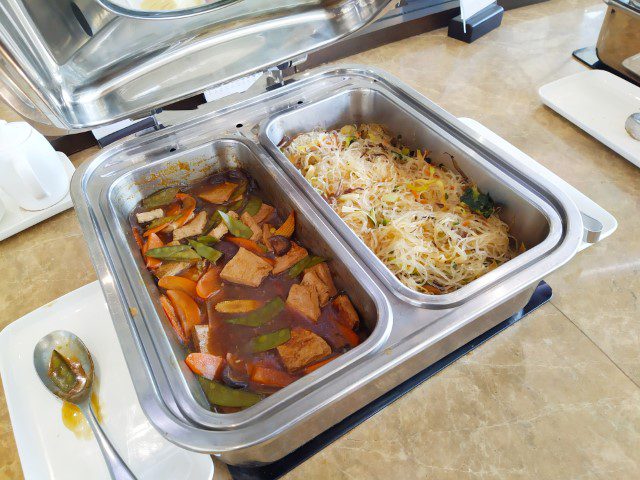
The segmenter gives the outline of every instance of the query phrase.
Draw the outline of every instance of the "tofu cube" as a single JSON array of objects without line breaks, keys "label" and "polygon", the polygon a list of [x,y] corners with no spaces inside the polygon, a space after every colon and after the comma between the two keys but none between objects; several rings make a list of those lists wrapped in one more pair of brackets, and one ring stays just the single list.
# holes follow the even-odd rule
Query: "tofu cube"
[{"label": "tofu cube", "polygon": [[347,295],[341,294],[333,300],[332,305],[336,309],[338,316],[338,321],[352,330],[356,329],[359,323],[359,317]]},{"label": "tofu cube", "polygon": [[264,278],[268,276],[272,269],[272,265],[257,255],[241,247],[234,257],[225,265],[219,276],[225,281],[255,287],[260,286]]},{"label": "tofu cube", "polygon": [[292,242],[291,248],[285,255],[275,258],[275,265],[273,269],[273,274],[276,275],[283,272],[288,269],[307,256],[308,254],[307,250],[296,243]]},{"label": "tofu cube", "polygon": [[171,261],[167,262],[163,262],[154,272],[157,278],[161,278],[165,276],[174,276],[187,269],[193,262]]},{"label": "tofu cube", "polygon": [[324,306],[337,292],[336,288],[333,282],[329,268],[325,262],[319,264],[305,270],[305,272],[301,284],[312,287],[317,293],[320,305]]},{"label": "tofu cube", "polygon": [[[222,221],[218,225],[207,234],[214,237],[219,240],[225,235],[229,232],[227,225]],[[232,212],[228,212],[228,216],[235,219],[238,219],[238,216],[236,212],[230,211]]]},{"label": "tofu cube", "polygon": [[321,313],[317,293],[313,287],[297,284],[293,284],[290,290],[285,304],[290,308],[305,316],[316,323]]},{"label": "tofu cube", "polygon": [[209,337],[210,329],[209,325],[195,325],[192,331],[192,340],[194,348],[200,353],[211,353],[209,350]]},{"label": "tofu cube", "polygon": [[202,234],[207,221],[207,214],[205,211],[201,211],[192,220],[181,227],[174,230],[173,233],[173,241],[178,241],[193,236]]},{"label": "tofu cube", "polygon": [[323,338],[308,330],[300,328],[294,328],[291,332],[291,337],[289,341],[277,347],[279,355],[286,369],[290,372],[296,371],[305,366],[318,361],[330,355],[332,351],[331,348]]},{"label": "tofu cube", "polygon": [[216,185],[212,187],[208,190],[197,195],[201,198],[211,203],[220,204],[226,202],[238,186],[238,184],[229,182],[224,182],[224,183]]},{"label": "tofu cube", "polygon": [[245,211],[240,218],[243,223],[251,229],[253,233],[250,239],[257,242],[262,239],[262,229],[250,214]]},{"label": "tofu cube", "polygon": [[[167,224],[167,226],[161,231],[169,233],[172,232],[177,229],[177,226],[175,222],[171,222]],[[194,217],[195,216],[193,212],[191,212],[185,223],[185,224],[191,221]]]},{"label": "tofu cube", "polygon": [[217,226],[210,231],[208,235],[212,236],[218,239],[219,240],[225,235],[229,232],[227,225],[223,222],[220,222]]},{"label": "tofu cube", "polygon": [[260,208],[258,212],[253,216],[254,221],[259,224],[269,219],[275,210],[272,206],[263,203]]},{"label": "tofu cube", "polygon": [[136,214],[136,218],[139,224],[143,223],[147,223],[160,218],[164,217],[164,211],[161,209],[156,209],[145,212],[141,212]]}]

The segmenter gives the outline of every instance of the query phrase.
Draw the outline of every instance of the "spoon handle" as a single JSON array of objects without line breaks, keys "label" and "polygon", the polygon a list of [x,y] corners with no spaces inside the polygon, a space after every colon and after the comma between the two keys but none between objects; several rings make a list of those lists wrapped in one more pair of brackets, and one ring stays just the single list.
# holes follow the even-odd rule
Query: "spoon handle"
[{"label": "spoon handle", "polygon": [[104,457],[112,479],[117,480],[136,480],[135,476],[129,469],[124,461],[117,452],[102,429],[91,407],[90,402],[86,401],[78,405],[82,411],[92,430]]}]

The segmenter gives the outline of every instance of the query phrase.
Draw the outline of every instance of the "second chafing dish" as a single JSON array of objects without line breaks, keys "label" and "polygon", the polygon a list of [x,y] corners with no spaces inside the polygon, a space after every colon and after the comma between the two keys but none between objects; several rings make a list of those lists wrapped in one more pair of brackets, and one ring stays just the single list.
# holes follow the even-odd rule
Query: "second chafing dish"
[{"label": "second chafing dish", "polygon": [[[246,465],[275,461],[390,389],[521,309],[531,297],[538,280],[573,257],[584,233],[580,214],[573,202],[551,184],[503,154],[485,149],[468,127],[402,83],[376,70],[359,67],[321,69],[296,78],[293,83],[263,94],[238,99],[236,103],[168,129],[108,147],[76,171],[72,187],[74,201],[141,404],[151,422],[168,439],[188,449],[216,454],[225,462]],[[258,159],[256,181],[280,186],[283,204],[309,213],[308,220],[321,235],[318,245],[308,244],[322,254],[322,245],[333,245],[338,275],[344,282],[356,282],[358,308],[377,325],[367,343],[345,355],[335,373],[330,364],[244,412],[219,418],[204,409],[185,372],[178,352],[158,326],[158,306],[149,298],[150,279],[142,276],[133,239],[126,237],[123,228],[125,216],[139,198],[160,185],[163,177],[143,178],[130,172],[151,173],[178,161],[191,164],[187,176],[202,177],[221,158],[221,147],[232,149],[241,162],[252,156]],[[365,121],[367,112],[374,114],[398,133],[433,150],[454,148],[462,167],[471,178],[509,208],[519,220],[511,223],[515,234],[526,236],[536,246],[489,281],[477,280],[481,286],[453,301],[441,303],[398,295],[396,287],[367,254],[331,216],[304,184],[293,185],[297,171],[287,173],[255,144],[260,125],[284,125],[281,119],[328,103],[333,107],[316,111],[311,128],[338,123],[351,109]],[[250,141],[219,140],[232,134]],[[309,199],[323,212],[318,214]],[[177,169],[168,178],[177,178]]]}]

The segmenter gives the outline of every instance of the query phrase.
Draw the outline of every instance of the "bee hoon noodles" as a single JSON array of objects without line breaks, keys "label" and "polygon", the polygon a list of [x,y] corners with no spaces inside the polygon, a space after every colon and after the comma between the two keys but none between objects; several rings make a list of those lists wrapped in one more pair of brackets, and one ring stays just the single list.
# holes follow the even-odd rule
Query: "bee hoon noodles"
[{"label": "bee hoon noodles", "polygon": [[[499,218],[488,196],[482,194],[459,173],[431,164],[427,151],[410,151],[380,125],[345,125],[340,130],[307,132],[298,136],[282,149],[284,153],[309,182],[327,201],[333,209],[398,278],[405,285],[420,292],[435,294],[449,293],[479,277],[515,256],[506,224]],[[473,203],[473,199],[484,201],[492,206],[482,209]]]}]

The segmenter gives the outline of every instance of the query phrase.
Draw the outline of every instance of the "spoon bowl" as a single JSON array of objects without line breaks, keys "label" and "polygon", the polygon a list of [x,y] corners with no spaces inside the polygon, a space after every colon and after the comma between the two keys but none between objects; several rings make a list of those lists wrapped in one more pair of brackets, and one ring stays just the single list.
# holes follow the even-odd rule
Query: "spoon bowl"
[{"label": "spoon bowl", "polygon": [[[45,386],[56,396],[65,401],[76,404],[88,399],[90,395],[93,383],[94,373],[94,365],[90,354],[87,348],[81,340],[74,334],[70,332],[62,330],[52,332],[39,340],[34,349],[34,366],[39,377]],[[86,380],[82,389],[73,395],[60,389],[51,379],[49,375],[49,368],[52,352],[55,349],[66,358],[79,363],[84,371]]]},{"label": "spoon bowl", "polygon": [[[135,477],[113,446],[102,429],[92,409],[90,399],[94,376],[94,364],[90,352],[83,342],[73,333],[62,330],[57,330],[40,339],[34,349],[33,357],[35,370],[45,387],[58,398],[78,406],[91,428],[101,450],[112,478],[116,480],[135,480]],[[78,364],[82,367],[75,369],[76,386],[68,391],[61,389],[50,377],[50,364],[54,349],[73,364]]]},{"label": "spoon bowl", "polygon": [[627,119],[625,123],[625,128],[627,132],[630,136],[636,140],[640,140],[640,113],[635,113],[630,115]]}]

